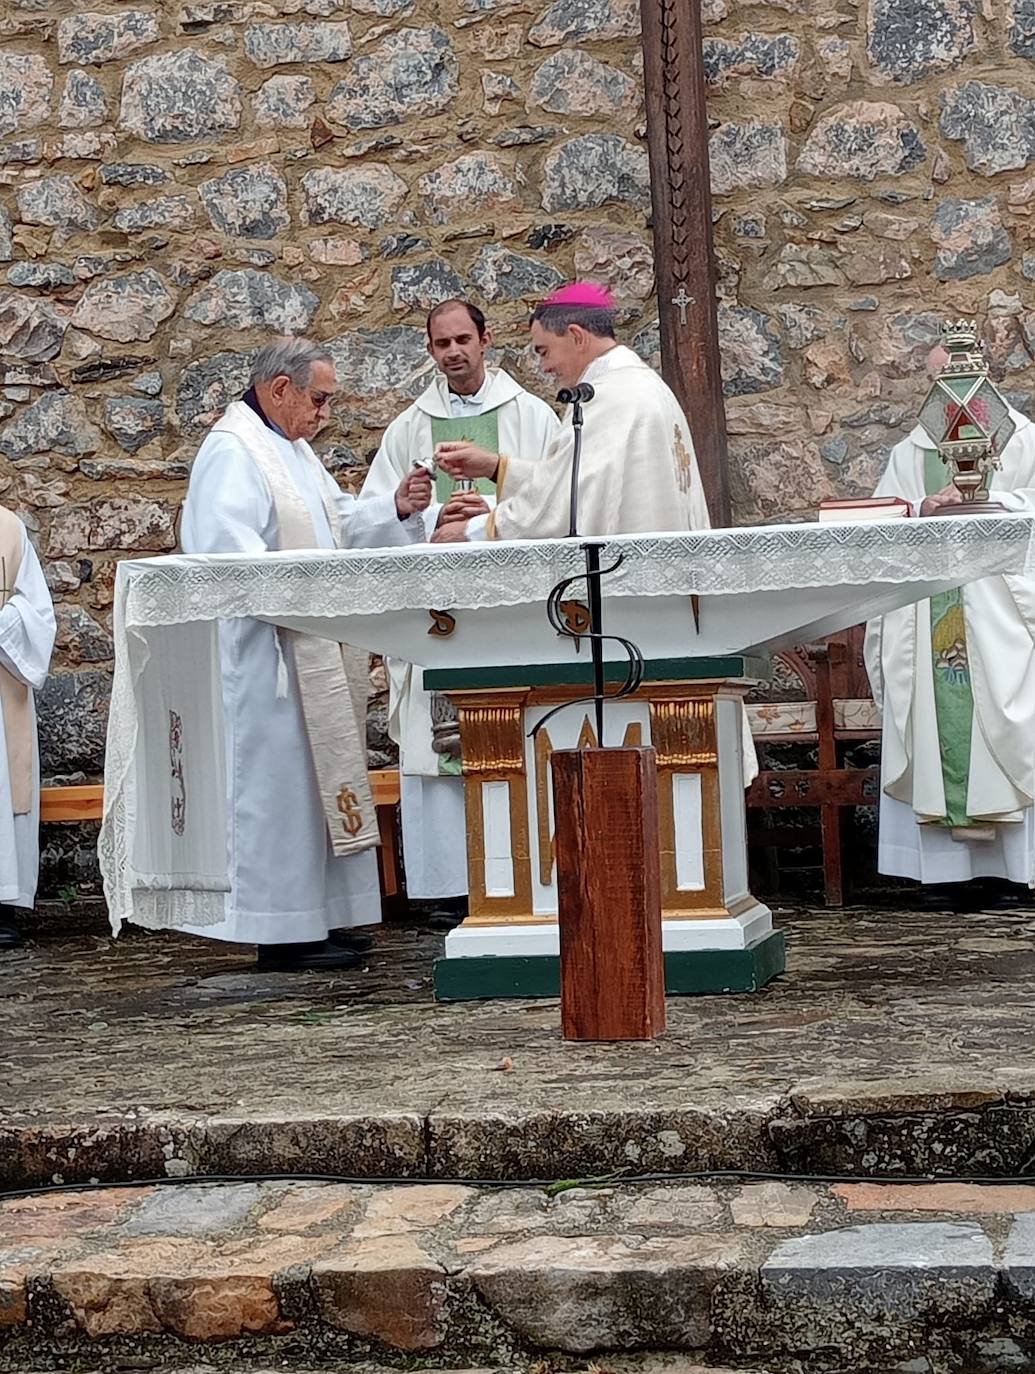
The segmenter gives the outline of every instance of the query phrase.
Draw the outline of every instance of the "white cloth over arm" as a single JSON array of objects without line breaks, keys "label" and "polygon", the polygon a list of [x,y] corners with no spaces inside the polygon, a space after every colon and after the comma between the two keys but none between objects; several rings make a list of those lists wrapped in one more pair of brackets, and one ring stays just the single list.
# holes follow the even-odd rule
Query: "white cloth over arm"
[{"label": "white cloth over arm", "polygon": [[[48,673],[56,630],[52,601],[38,557],[27,535],[23,533],[22,557],[14,589],[0,613],[0,665],[35,693],[42,687]],[[34,737],[31,811],[17,816],[13,813],[10,783],[5,766],[0,777],[0,902],[29,909],[34,903],[39,870],[39,760],[34,697],[30,697]],[[0,737],[0,760],[6,759],[4,740]]]}]

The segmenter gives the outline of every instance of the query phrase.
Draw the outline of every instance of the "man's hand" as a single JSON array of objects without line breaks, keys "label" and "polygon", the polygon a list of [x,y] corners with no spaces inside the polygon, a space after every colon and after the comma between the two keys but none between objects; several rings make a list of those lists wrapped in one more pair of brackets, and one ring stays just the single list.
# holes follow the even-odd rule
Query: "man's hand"
[{"label": "man's hand", "polygon": [[443,506],[438,519],[437,528],[456,522],[465,522],[475,517],[488,513],[490,508],[482,496],[476,491],[458,491],[453,493],[448,502]]},{"label": "man's hand", "polygon": [[963,498],[959,490],[955,485],[951,483],[940,491],[926,498],[922,503],[920,509],[920,516],[930,516],[938,509],[953,505],[962,504]]},{"label": "man's hand", "polygon": [[431,504],[432,490],[432,482],[430,474],[422,468],[417,468],[406,476],[397,489],[395,496],[395,503],[399,519],[404,520],[413,514],[426,509]]},{"label": "man's hand", "polygon": [[467,529],[467,520],[458,520],[445,524],[440,524],[433,534],[430,542],[435,544],[461,542],[467,542],[466,527]]},{"label": "man's hand", "polygon": [[436,447],[434,456],[439,466],[451,476],[473,479],[484,478],[495,480],[499,461],[498,456],[487,451],[466,440],[461,441],[441,442]]}]

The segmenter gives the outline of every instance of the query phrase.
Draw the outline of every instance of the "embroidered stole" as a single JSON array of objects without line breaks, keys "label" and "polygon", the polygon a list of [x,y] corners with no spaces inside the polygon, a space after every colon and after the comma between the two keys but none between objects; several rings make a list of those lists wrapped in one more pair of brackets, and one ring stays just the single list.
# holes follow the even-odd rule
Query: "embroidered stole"
[{"label": "embroidered stole", "polygon": [[[31,811],[33,802],[33,723],[31,703],[31,689],[0,666],[0,705],[3,715],[8,771],[14,815],[26,814]],[[20,568],[24,535],[22,523],[12,511],[0,506],[0,605],[6,605],[13,595]]]},{"label": "embroidered stole", "polygon": [[[366,740],[366,710],[368,689],[367,654],[327,639],[278,628],[275,633],[293,646],[303,716],[332,850],[339,857],[367,850],[378,842],[375,811],[369,786]],[[315,550],[318,546],[312,518],[261,418],[243,402],[232,403],[214,429],[232,433],[242,441],[270,488],[277,520],[279,550]],[[309,445],[298,440],[293,447],[313,473],[336,547],[342,546],[340,520],[330,487],[332,482]]]}]

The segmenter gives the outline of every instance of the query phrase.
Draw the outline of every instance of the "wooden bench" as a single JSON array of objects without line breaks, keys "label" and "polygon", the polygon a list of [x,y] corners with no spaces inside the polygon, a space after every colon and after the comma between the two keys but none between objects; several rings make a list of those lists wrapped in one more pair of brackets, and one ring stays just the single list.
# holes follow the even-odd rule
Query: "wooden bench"
[{"label": "wooden bench", "polygon": [[[401,869],[396,811],[400,798],[399,773],[394,768],[370,771],[369,779],[376,812],[381,843],[377,852],[382,894],[386,899],[398,896],[401,889]],[[103,812],[103,783],[40,788],[40,823],[100,820]]]}]

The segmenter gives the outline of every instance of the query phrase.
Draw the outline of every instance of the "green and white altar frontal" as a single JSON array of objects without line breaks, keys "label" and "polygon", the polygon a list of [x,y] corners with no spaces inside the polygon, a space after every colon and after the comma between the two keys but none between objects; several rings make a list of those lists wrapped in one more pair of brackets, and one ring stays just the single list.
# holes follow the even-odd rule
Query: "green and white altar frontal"
[{"label": "green and white altar frontal", "polygon": [[[548,762],[551,750],[596,742],[584,696],[590,691],[590,648],[581,636],[561,637],[546,618],[546,601],[557,584],[584,571],[581,539],[415,547],[369,551],[161,557],[120,563],[115,602],[116,663],[109,728],[100,857],[113,928],[128,920],[158,928],[218,920],[226,886],[226,811],[217,622],[247,616],[422,665],[427,687],[450,697],[459,713],[465,779],[472,901],[469,920],[449,936],[435,979],[440,997],[556,994],[557,930]],[[747,891],[742,693],[766,671],[768,652],[813,639],[983,576],[1035,571],[1035,518],[1011,515],[765,527],[600,539],[602,567],[618,564],[602,583],[604,632],[632,640],[645,659],[644,682],[636,694],[606,707],[604,744],[652,743],[658,755],[664,940],[669,991],[752,990],[783,967],[783,946],[767,908]],[[625,652],[607,640],[608,677],[623,678]],[[574,582],[567,612],[577,630],[585,594]],[[176,724],[177,768],[169,769],[170,720]],[[555,705],[563,707],[533,739],[531,729]]]}]

